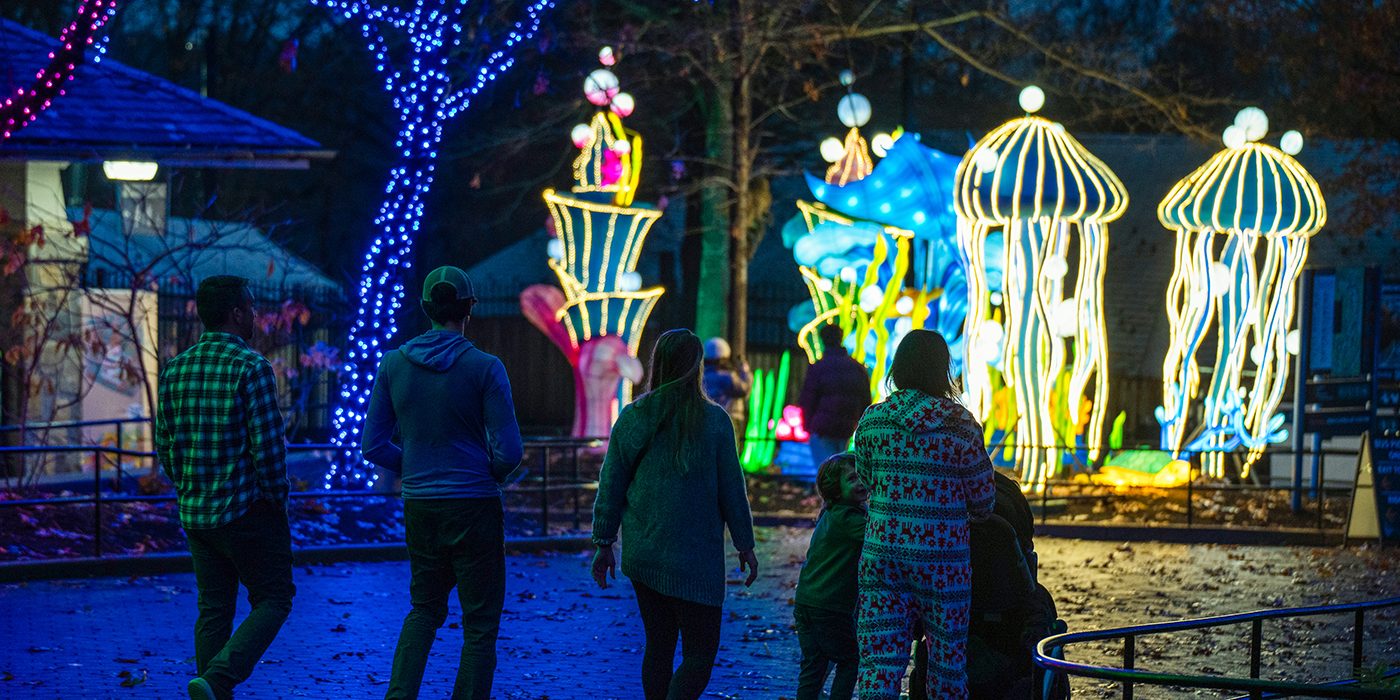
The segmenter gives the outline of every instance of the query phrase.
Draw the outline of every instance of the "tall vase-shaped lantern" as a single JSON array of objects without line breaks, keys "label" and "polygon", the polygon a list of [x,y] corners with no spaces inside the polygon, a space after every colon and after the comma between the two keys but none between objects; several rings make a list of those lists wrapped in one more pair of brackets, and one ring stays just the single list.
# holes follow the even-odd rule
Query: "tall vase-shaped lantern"
[{"label": "tall vase-shaped lantern", "polygon": [[[1297,353],[1298,335],[1291,327],[1294,316],[1296,283],[1307,257],[1309,238],[1326,223],[1326,206],[1317,183],[1292,156],[1301,150],[1303,137],[1294,130],[1283,134],[1279,149],[1259,142],[1268,132],[1268,117],[1258,108],[1246,108],[1224,134],[1225,149],[1177,184],[1157,208],[1160,222],[1177,233],[1175,267],[1166,302],[1171,328],[1170,348],[1164,362],[1164,405],[1157,408],[1162,450],[1202,452],[1202,469],[1208,476],[1223,477],[1224,453],[1242,446],[1248,451],[1243,476],[1269,443],[1287,439],[1283,416],[1275,413],[1288,381],[1289,355]],[[1202,393],[1200,353],[1209,341],[1213,341],[1215,360],[1204,394],[1203,424],[1190,434],[1186,423],[1194,401]]]},{"label": "tall vase-shaped lantern", "polygon": [[[620,119],[634,111],[633,97],[619,91],[619,82],[613,72],[600,68],[585,80],[585,93],[590,102],[602,108],[589,123],[575,126],[570,137],[580,151],[572,166],[576,182],[569,195],[546,189],[543,196],[550,212],[554,237],[548,244],[549,263],[563,288],[537,284],[521,292],[523,314],[558,346],[575,370],[575,413],[573,436],[607,436],[620,408],[631,400],[632,385],[642,379],[644,369],[637,358],[643,327],[664,288],[644,289],[636,268],[648,230],[663,212],[649,205],[633,204],[641,163],[642,140],[640,135],[623,127]],[[600,60],[609,67],[617,60],[611,49],[600,51]]]},{"label": "tall vase-shaped lantern", "polygon": [[[984,421],[993,413],[994,374],[1013,392],[1017,411],[1014,454],[1025,488],[1039,491],[1061,462],[1061,447],[1081,431],[1091,460],[1100,452],[1108,386],[1102,286],[1108,243],[1107,223],[1119,217],[1128,205],[1127,191],[1112,171],[1056,123],[1032,115],[1044,102],[1043,92],[1033,86],[1023,90],[1020,101],[1028,116],[1009,121],[980,140],[965,156],[956,172],[955,207],[959,220],[959,245],[965,270],[1004,269],[1001,293],[992,293],[985,274],[969,274],[964,373],[964,387],[974,414]],[[989,236],[1000,236],[1003,246],[987,246]],[[987,261],[989,250],[1005,259]]]}]

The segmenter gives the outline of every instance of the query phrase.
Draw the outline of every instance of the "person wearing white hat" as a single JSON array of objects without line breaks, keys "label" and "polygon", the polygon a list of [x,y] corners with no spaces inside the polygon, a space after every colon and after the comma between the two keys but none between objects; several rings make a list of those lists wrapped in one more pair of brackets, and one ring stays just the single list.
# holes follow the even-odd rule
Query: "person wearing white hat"
[{"label": "person wearing white hat", "polygon": [[[496,646],[505,594],[504,521],[500,486],[522,460],[522,444],[506,373],[500,360],[478,349],[463,336],[475,299],[470,278],[460,268],[445,266],[431,271],[424,282],[421,306],[432,322],[432,329],[384,356],[374,383],[361,447],[366,460],[401,476],[406,538],[412,573],[410,588],[412,606],[400,633],[386,699],[417,698],[431,645],[448,615],[447,597],[456,586],[462,610],[463,644],[452,699],[489,700],[497,661]],[[401,447],[390,442],[396,428],[401,437]]]},{"label": "person wearing white hat", "polygon": [[703,387],[707,396],[726,410],[734,424],[737,448],[742,438],[746,424],[747,400],[752,389],[752,374],[746,362],[740,362],[736,368],[731,357],[731,347],[724,338],[712,337],[704,343],[704,364]]}]

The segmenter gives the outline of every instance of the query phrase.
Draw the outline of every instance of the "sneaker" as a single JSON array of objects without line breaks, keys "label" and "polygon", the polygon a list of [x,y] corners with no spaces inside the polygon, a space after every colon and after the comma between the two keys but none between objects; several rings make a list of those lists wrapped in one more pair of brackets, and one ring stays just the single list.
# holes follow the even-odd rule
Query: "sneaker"
[{"label": "sneaker", "polygon": [[187,690],[191,700],[216,700],[215,695],[209,683],[202,678],[196,677],[189,682],[187,686]]}]

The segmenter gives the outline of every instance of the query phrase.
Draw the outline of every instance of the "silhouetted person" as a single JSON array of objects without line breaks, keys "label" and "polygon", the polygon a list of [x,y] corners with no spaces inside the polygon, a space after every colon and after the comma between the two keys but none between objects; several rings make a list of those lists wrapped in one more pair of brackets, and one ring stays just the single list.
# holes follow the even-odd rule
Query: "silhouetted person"
[{"label": "silhouetted person", "polygon": [[890,370],[889,381],[896,391],[864,413],[854,438],[857,469],[871,491],[869,513],[859,577],[860,698],[867,700],[898,698],[916,622],[921,623],[931,650],[927,681],[934,697],[951,700],[967,699],[966,648],[971,591],[970,522],[986,520],[992,513],[994,498],[993,472],[979,425],[959,401],[950,374],[950,355],[945,339],[936,332],[920,329],[909,332],[900,343]]},{"label": "silhouetted person", "polygon": [[[163,468],[176,486],[180,520],[187,537],[197,583],[199,612],[195,627],[195,657],[198,676],[187,684],[190,697],[198,700],[231,699],[234,686],[246,680],[285,622],[295,593],[292,572],[291,540],[286,510],[288,491],[283,419],[278,407],[276,379],[269,362],[246,345],[254,330],[254,311],[247,278],[216,275],[202,280],[196,293],[196,310],[206,330],[197,344],[168,362],[160,377],[154,439]],[[235,631],[232,626],[240,583],[247,588],[251,611]]]},{"label": "silhouetted person", "polygon": [[[620,528],[625,536],[620,569],[632,582],[646,636],[646,647],[642,664],[642,686],[646,700],[697,700],[707,687],[719,646],[721,606],[726,590],[724,533],[727,526],[743,570],[749,570],[746,587],[758,577],[752,523],[743,474],[734,447],[733,428],[726,411],[706,398],[701,385],[703,350],[699,338],[686,329],[671,330],[659,337],[651,358],[650,391],[622,410],[614,427],[600,476],[593,517],[593,542],[599,547],[592,563],[592,575],[601,588],[608,588],[607,575],[616,578],[613,546]],[[678,637],[682,644],[683,663],[672,669]]]},{"label": "silhouetted person", "polygon": [[[448,596],[455,586],[462,609],[463,644],[452,699],[489,700],[497,661],[496,646],[505,594],[504,519],[500,485],[522,461],[522,445],[505,370],[499,359],[476,348],[463,334],[475,301],[471,281],[462,269],[445,265],[432,271],[425,280],[421,304],[433,328],[384,356],[375,379],[361,447],[367,461],[401,475],[406,537],[412,572],[410,591],[413,608],[403,622],[386,699],[417,698],[430,649],[448,614]],[[396,428],[402,436],[401,448],[390,442]]]},{"label": "silhouetted person", "polygon": [[829,324],[820,327],[819,334],[823,347],[823,357],[808,368],[799,399],[805,429],[810,435],[809,444],[814,466],[824,463],[831,455],[845,451],[862,415],[871,402],[870,378],[865,366],[851,356],[842,344],[843,332],[839,325]]},{"label": "silhouetted person", "polygon": [[842,453],[831,457],[817,469],[816,486],[826,505],[815,526],[795,595],[794,618],[802,658],[796,700],[819,700],[831,664],[836,665],[830,696],[831,700],[850,700],[857,678],[859,657],[855,618],[859,561],[864,540],[868,491],[856,472],[854,455]]}]

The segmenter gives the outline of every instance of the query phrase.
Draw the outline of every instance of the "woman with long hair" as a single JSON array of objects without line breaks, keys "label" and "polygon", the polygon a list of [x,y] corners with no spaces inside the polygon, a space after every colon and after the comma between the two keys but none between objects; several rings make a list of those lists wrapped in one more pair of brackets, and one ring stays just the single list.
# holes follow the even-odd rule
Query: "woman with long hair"
[{"label": "woman with long hair", "polygon": [[927,686],[930,699],[967,700],[966,647],[970,606],[970,524],[990,517],[995,497],[992,466],[983,442],[982,428],[960,402],[950,371],[950,356],[946,340],[938,333],[922,329],[909,332],[900,343],[889,373],[890,397],[866,410],[854,435],[857,470],[869,488],[869,513],[859,574],[858,635],[861,663],[859,683],[859,700],[897,699],[916,624],[921,622],[929,650]]},{"label": "woman with long hair", "polygon": [[[646,637],[641,679],[646,700],[696,700],[705,690],[718,649],[722,602],[726,590],[724,534],[727,525],[743,571],[748,569],[747,587],[758,577],[751,517],[731,421],[724,409],[707,399],[702,387],[703,346],[699,338],[686,329],[666,331],[659,339],[651,356],[650,390],[621,411],[612,431],[594,505],[593,542],[598,548],[592,564],[593,578],[605,590],[609,573],[616,578],[613,548],[620,526],[625,535],[620,567],[634,587]],[[678,638],[682,641],[682,664],[672,669]]]}]

